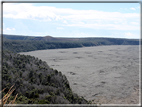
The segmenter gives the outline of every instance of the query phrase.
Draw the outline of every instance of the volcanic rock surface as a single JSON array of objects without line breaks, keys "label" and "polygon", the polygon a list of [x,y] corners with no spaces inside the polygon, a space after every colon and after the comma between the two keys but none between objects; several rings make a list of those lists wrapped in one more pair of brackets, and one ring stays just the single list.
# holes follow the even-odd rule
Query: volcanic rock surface
[{"label": "volcanic rock surface", "polygon": [[72,90],[80,96],[82,96],[88,100],[93,100],[93,103],[112,104],[138,104],[139,102],[139,64],[140,66],[139,59],[139,46],[137,45],[114,45],[110,46],[99,46],[89,47],[77,48],[63,49],[41,50],[29,52],[24,52],[20,54],[22,54],[31,55],[39,58],[47,62],[48,65],[54,69],[56,69],[66,75],[72,89]]}]

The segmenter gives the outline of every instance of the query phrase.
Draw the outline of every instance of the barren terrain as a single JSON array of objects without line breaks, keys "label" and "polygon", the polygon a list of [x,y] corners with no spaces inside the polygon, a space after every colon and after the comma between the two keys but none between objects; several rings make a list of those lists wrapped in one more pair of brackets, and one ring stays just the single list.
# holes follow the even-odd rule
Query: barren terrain
[{"label": "barren terrain", "polygon": [[72,90],[80,96],[82,96],[88,100],[93,100],[93,103],[112,104],[138,104],[139,102],[139,51],[139,47],[137,44],[136,46],[132,45],[117,45],[113,46],[103,46],[87,47],[79,48],[61,49],[43,50],[28,52],[24,52],[20,54],[22,54],[31,55],[43,60],[44,61],[46,61],[51,68],[56,69],[66,75],[72,89]]}]

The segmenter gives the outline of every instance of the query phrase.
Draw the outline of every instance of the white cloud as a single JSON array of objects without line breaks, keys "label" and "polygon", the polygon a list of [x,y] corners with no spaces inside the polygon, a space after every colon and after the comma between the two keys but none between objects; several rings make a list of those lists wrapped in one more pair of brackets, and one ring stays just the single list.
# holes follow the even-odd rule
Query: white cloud
[{"label": "white cloud", "polygon": [[[138,13],[127,13],[113,12],[109,12],[93,10],[76,10],[68,8],[59,8],[48,6],[33,6],[32,4],[26,3],[17,4],[11,3],[4,3],[3,7],[4,13],[3,17],[5,18],[24,19],[38,20],[45,21],[55,21],[61,20],[62,24],[63,24],[62,26],[80,27],[83,28],[101,29],[116,30],[139,30],[139,25],[133,23],[129,24],[131,21],[132,20],[139,20],[140,14]],[[63,28],[57,27],[57,29],[61,29]],[[135,9],[134,7],[133,10]],[[139,23],[138,21],[137,23]]]},{"label": "white cloud", "polygon": [[48,20],[60,20],[65,19],[65,23],[68,20],[94,20],[98,19],[109,20],[115,20],[125,18],[132,18],[137,17],[140,15],[136,13],[128,13],[112,12],[108,12],[93,10],[75,10],[68,8],[59,8],[48,6],[33,6],[32,4],[26,3],[21,4],[7,3],[3,6],[4,8],[4,15],[2,16],[9,18],[14,18],[27,19],[31,19]]},{"label": "white cloud", "polygon": [[126,36],[132,36],[133,34],[129,32],[125,33]]},{"label": "white cloud", "polygon": [[133,8],[129,8],[132,10],[136,10],[136,9],[132,7]]},{"label": "white cloud", "polygon": [[136,22],[130,22],[131,24],[136,25],[140,25],[140,23]]},{"label": "white cloud", "polygon": [[140,38],[140,35],[131,33],[130,32],[126,32],[124,35],[125,38]]},{"label": "white cloud", "polygon": [[3,31],[4,34],[11,34],[15,32],[17,30],[15,28],[11,28],[7,27],[8,28],[4,28]]},{"label": "white cloud", "polygon": [[17,4],[11,3],[7,3],[3,5],[4,15],[2,16],[7,18],[22,19],[31,19],[44,20],[49,21],[55,19],[53,20],[57,20],[60,18],[54,13],[55,12],[49,11],[53,9],[54,11],[54,7],[41,6],[39,7],[33,6],[32,4],[26,3]]},{"label": "white cloud", "polygon": [[17,30],[15,28],[6,28],[7,31]]},{"label": "white cloud", "polygon": [[95,29],[99,29],[112,30],[140,30],[140,27],[138,26],[131,26],[123,24],[124,25],[120,24],[100,24],[94,23],[96,24],[69,24],[66,26],[76,27],[89,28]]},{"label": "white cloud", "polygon": [[65,28],[59,27],[56,28],[59,29],[63,29]]},{"label": "white cloud", "polygon": [[66,20],[64,20],[63,23],[68,24]]}]

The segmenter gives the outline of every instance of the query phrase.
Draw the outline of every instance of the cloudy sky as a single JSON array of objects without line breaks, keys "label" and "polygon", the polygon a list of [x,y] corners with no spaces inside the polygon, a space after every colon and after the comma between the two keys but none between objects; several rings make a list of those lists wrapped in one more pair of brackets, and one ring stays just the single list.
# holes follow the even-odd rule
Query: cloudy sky
[{"label": "cloudy sky", "polygon": [[136,38],[136,39],[140,38],[140,4],[138,3],[4,3],[3,6],[3,33],[6,34],[36,36],[45,36],[49,35],[55,37],[103,37],[124,38]]}]

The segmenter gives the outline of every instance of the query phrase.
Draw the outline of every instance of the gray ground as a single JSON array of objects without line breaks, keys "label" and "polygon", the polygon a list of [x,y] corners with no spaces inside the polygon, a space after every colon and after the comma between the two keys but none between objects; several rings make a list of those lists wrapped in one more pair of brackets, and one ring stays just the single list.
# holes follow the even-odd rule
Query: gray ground
[{"label": "gray ground", "polygon": [[[74,92],[81,96],[82,96],[88,100],[94,100],[94,103],[96,103],[95,100],[99,103],[98,98],[103,96],[104,98],[108,100],[102,101],[102,103],[127,103],[129,102],[123,101],[123,100],[129,97],[133,93],[138,89],[139,85],[139,46],[118,45],[112,46],[100,46],[90,47],[76,48],[64,49],[42,50],[29,52],[21,53],[22,54],[31,55],[39,58],[43,60],[44,61],[46,61],[51,68],[56,69],[66,75],[73,91]],[[137,101],[130,101],[129,103],[139,103],[138,100],[138,96],[139,95],[135,95],[135,100],[137,100]],[[116,99],[122,100],[119,102],[114,102],[116,101],[112,102],[110,101],[115,98]]]}]

